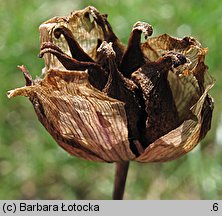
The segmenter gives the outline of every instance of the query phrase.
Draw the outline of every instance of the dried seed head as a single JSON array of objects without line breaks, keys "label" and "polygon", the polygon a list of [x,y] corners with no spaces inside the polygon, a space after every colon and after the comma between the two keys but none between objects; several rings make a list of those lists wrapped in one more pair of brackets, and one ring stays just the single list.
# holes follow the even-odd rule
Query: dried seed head
[{"label": "dried seed head", "polygon": [[14,97],[20,95],[28,97],[32,103],[40,121],[60,146],[71,154],[88,160],[108,162],[134,160],[141,162],[162,162],[175,159],[192,150],[205,135],[210,128],[213,108],[213,101],[208,93],[214,83],[213,78],[208,74],[204,59],[207,51],[195,38],[187,37],[182,39],[170,37],[166,34],[155,37],[149,38],[142,44],[141,39],[142,32],[147,37],[152,35],[153,30],[151,25],[144,22],[137,22],[132,29],[127,47],[123,45],[114,33],[107,19],[107,15],[100,14],[96,8],[90,6],[82,10],[73,12],[70,16],[53,18],[40,25],[41,50],[40,55],[45,60],[44,76],[42,80],[33,80],[24,66],[20,67],[26,79],[26,86],[9,92],[7,97]]}]

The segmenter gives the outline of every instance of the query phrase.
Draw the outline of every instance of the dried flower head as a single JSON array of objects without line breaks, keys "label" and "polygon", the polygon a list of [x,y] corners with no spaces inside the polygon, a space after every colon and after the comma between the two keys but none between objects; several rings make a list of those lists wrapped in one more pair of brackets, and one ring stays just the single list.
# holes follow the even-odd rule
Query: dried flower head
[{"label": "dried flower head", "polygon": [[[213,108],[213,101],[208,92],[213,85],[214,81],[208,73],[204,60],[207,51],[195,38],[187,37],[181,39],[172,37],[166,34],[150,38],[154,29],[150,24],[143,22],[137,22],[132,29],[127,46],[123,45],[113,31],[108,21],[106,14],[100,14],[98,10],[90,6],[82,10],[73,12],[70,16],[53,18],[40,25],[41,46],[40,57],[44,57],[45,65],[43,72],[43,79],[33,80],[25,67],[20,67],[26,79],[26,86],[8,92],[8,98],[20,95],[28,97],[32,103],[40,121],[60,146],[71,154],[88,160],[106,162],[113,162],[133,160],[141,162],[163,162],[178,158],[193,149],[206,134],[210,127]],[[143,34],[146,40],[143,44],[141,39]]]}]

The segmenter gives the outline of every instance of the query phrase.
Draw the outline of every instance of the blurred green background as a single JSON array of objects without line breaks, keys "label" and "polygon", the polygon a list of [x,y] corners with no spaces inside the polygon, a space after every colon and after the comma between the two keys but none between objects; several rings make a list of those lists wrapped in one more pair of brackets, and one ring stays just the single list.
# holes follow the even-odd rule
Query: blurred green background
[{"label": "blurred green background", "polygon": [[77,0],[34,0],[30,1],[20,0],[0,0],[0,136],[0,199],[110,199],[113,187],[114,164],[93,163],[70,156],[58,146],[38,121],[31,104],[27,98],[19,97],[12,100],[7,99],[6,94],[7,90],[25,85],[23,75],[17,70],[16,65],[25,64],[29,69],[33,77],[40,75],[44,60],[37,58],[39,50],[39,37],[38,26],[44,21],[54,16],[61,15],[67,15],[73,10],[81,9],[89,5],[97,7],[101,12],[109,14],[109,20],[114,30],[121,40],[126,43],[133,24],[139,20],[148,22],[154,26],[154,35],[165,33],[180,37],[192,35],[200,41],[204,47],[208,47],[209,51],[206,59],[210,73],[217,81],[215,87],[210,91],[215,100],[215,107],[212,128],[203,141],[190,153],[178,160],[166,163],[144,164],[133,162],[130,167],[126,188],[125,199],[222,199],[222,115],[221,111],[222,103],[221,99],[222,67],[222,5],[221,0],[191,0],[185,1],[143,0],[95,0],[91,1]]}]

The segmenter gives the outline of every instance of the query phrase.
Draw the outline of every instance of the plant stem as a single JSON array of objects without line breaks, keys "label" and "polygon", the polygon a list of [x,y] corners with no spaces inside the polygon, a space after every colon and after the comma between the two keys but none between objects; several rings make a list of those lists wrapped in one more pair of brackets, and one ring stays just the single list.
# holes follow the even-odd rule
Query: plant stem
[{"label": "plant stem", "polygon": [[124,161],[122,162],[116,162],[115,182],[114,183],[113,200],[122,200],[123,198],[127,176],[129,165],[129,161]]}]

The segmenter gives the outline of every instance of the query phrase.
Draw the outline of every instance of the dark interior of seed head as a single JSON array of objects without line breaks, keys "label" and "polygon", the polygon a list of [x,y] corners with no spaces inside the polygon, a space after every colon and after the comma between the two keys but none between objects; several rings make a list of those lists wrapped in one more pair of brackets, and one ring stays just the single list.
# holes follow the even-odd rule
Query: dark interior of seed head
[{"label": "dark interior of seed head", "polygon": [[93,6],[89,11],[84,14],[85,18],[89,19],[93,18],[92,22],[95,22],[102,30],[105,43],[99,37],[97,47],[98,49],[96,59],[93,60],[81,47],[71,31],[67,28],[63,26],[59,27],[54,30],[54,36],[58,39],[63,35],[67,42],[72,56],[68,56],[56,45],[50,42],[42,44],[40,55],[41,57],[46,53],[50,53],[56,56],[65,68],[69,70],[88,70],[89,76],[89,82],[96,88],[104,92],[109,96],[124,102],[128,125],[128,133],[131,150],[138,156],[149,144],[178,126],[179,123],[177,110],[167,77],[170,70],[183,64],[186,63],[186,58],[181,54],[173,52],[169,52],[156,61],[152,61],[145,57],[141,45],[141,37],[143,33],[146,38],[152,35],[153,30],[150,24],[143,22],[138,22],[133,26],[126,49],[125,50],[107,20],[107,15],[101,15]]}]

